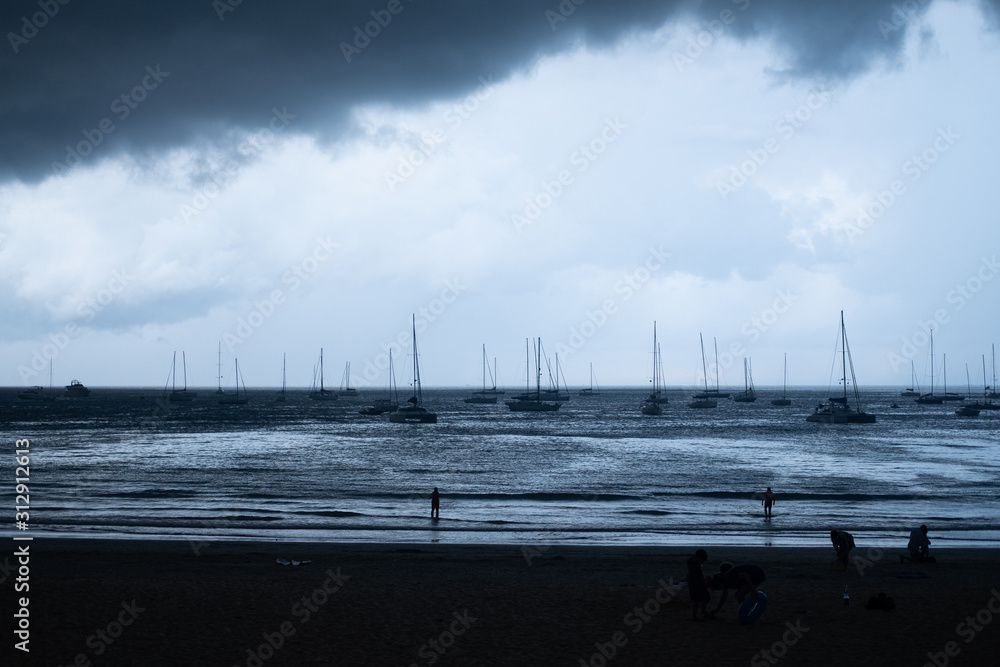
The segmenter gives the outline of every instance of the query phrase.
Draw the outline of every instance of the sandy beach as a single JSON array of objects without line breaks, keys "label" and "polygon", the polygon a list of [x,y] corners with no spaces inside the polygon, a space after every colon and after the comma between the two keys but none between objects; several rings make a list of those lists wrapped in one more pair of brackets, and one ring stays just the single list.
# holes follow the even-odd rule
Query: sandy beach
[{"label": "sandy beach", "polygon": [[[863,560],[844,572],[831,572],[832,548],[711,548],[705,572],[715,571],[722,560],[757,563],[766,570],[767,610],[757,624],[740,626],[732,595],[714,621],[692,622],[686,590],[671,586],[685,575],[685,561],[694,548],[642,547],[604,548],[518,545],[476,546],[396,544],[279,544],[275,543],[37,539],[30,543],[30,654],[17,653],[15,664],[46,665],[509,665],[815,665],[819,664],[924,665],[935,654],[939,664],[986,665],[1000,653],[1000,622],[991,622],[1000,608],[998,553],[990,550],[938,550],[938,564],[900,564],[897,551],[856,551]],[[865,602],[878,591],[894,597],[894,611],[866,611]],[[299,566],[277,564],[277,558],[313,561]],[[850,592],[851,606],[842,603],[845,584]]]}]

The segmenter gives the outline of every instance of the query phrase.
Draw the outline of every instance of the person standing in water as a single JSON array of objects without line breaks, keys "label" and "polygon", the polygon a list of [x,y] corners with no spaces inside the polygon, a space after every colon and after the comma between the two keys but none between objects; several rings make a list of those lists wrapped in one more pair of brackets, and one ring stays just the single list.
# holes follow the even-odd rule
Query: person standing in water
[{"label": "person standing in water", "polygon": [[772,509],[771,508],[775,501],[775,495],[770,487],[767,488],[763,495],[762,502],[765,514],[765,518],[771,518]]},{"label": "person standing in water", "polygon": [[431,518],[439,518],[440,502],[439,492],[437,487],[434,487],[432,494],[430,495],[431,501]]}]

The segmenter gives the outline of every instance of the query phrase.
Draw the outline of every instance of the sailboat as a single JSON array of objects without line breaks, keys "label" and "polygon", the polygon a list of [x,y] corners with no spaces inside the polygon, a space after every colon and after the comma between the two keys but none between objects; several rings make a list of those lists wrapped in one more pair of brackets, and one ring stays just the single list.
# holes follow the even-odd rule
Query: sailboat
[{"label": "sailboat", "polygon": [[658,401],[659,385],[658,345],[656,338],[656,323],[654,320],[653,353],[653,366],[652,389],[651,394],[646,398],[641,407],[641,413],[644,415],[655,416],[663,414]]},{"label": "sailboat", "polygon": [[584,397],[600,395],[599,389],[595,391],[594,384],[594,380],[593,365],[591,361],[590,366],[590,387],[581,389],[578,393],[579,396],[584,396]]},{"label": "sailboat", "polygon": [[392,355],[392,351],[390,348],[389,353],[388,379],[387,390],[387,399],[377,399],[373,405],[360,410],[359,414],[374,416],[394,412],[399,408],[398,393],[395,379]]},{"label": "sailboat", "polygon": [[221,385],[222,374],[221,371],[221,341],[218,347],[218,356],[217,371],[218,387],[216,393],[218,395],[226,394]]},{"label": "sailboat", "polygon": [[986,396],[988,398],[1000,398],[1000,392],[997,391],[996,366],[995,359],[995,345],[991,345],[992,355],[991,354],[992,370],[992,384],[987,387],[988,392]]},{"label": "sailboat", "polygon": [[915,373],[914,363],[911,359],[911,381],[910,386],[900,393],[900,397],[915,397],[920,396],[919,385]]},{"label": "sailboat", "polygon": [[[483,371],[482,375],[483,387],[481,391],[475,393],[471,396],[464,399],[465,404],[496,404],[497,400],[496,391],[496,384],[494,380],[492,390],[488,391],[486,387],[486,376],[488,368],[486,353],[485,348],[485,344],[483,344],[482,353],[483,351]],[[493,380],[493,374],[490,370],[491,380]]]},{"label": "sailboat", "polygon": [[554,381],[552,369],[546,356],[546,366],[549,373],[550,388],[542,392],[545,399],[554,401],[563,402],[569,401],[571,397],[569,393],[562,393],[559,384],[560,377],[562,377],[563,383],[563,387],[566,387],[565,377],[562,374],[559,362],[558,353],[555,354],[555,366]]},{"label": "sailboat", "polygon": [[315,383],[315,376],[313,383],[313,390],[309,393],[309,398],[313,400],[324,401],[332,401],[337,399],[337,393],[330,390],[326,390],[324,384],[323,348],[321,347],[319,363],[319,387],[317,390]]},{"label": "sailboat", "polygon": [[338,391],[339,396],[358,396],[358,389],[350,387],[350,364],[349,360],[346,364],[345,370],[340,389]]},{"label": "sailboat", "polygon": [[188,391],[186,383],[186,353],[182,351],[183,375],[183,389],[179,390],[176,387],[176,351],[173,355],[173,364],[171,374],[172,386],[172,390],[169,396],[169,402],[186,402],[191,401],[197,396],[196,392]]},{"label": "sailboat", "polygon": [[964,401],[965,396],[952,392],[947,391],[946,355],[943,355],[943,378],[944,392],[941,397],[942,401],[948,402],[957,401]]},{"label": "sailboat", "polygon": [[934,362],[933,339],[933,329],[931,329],[929,334],[930,338],[931,377],[930,392],[922,395],[915,399],[915,402],[919,404],[940,404],[944,401],[941,397],[934,394]]},{"label": "sailboat", "polygon": [[734,401],[747,403],[756,401],[756,393],[753,385],[751,367],[748,358],[744,358],[745,390],[732,396]]},{"label": "sailboat", "polygon": [[536,385],[535,393],[530,391],[530,354],[528,350],[528,342],[526,338],[526,393],[504,402],[511,411],[526,412],[547,412],[556,411],[561,407],[561,403],[542,400],[542,393],[540,389],[541,363],[541,342],[540,337],[537,341],[537,348],[535,353]]},{"label": "sailboat", "polygon": [[777,406],[791,406],[791,400],[787,398],[787,352],[784,356],[783,390],[781,399],[772,399],[771,404]]},{"label": "sailboat", "polygon": [[390,414],[390,423],[437,423],[437,415],[429,411],[422,406],[422,392],[420,378],[417,343],[415,329],[415,313],[412,320],[413,360],[413,381],[414,393],[407,401],[408,405],[400,407]]},{"label": "sailboat", "polygon": [[275,402],[286,402],[286,356],[283,352],[283,360],[282,383],[282,388],[277,397]]},{"label": "sailboat", "polygon": [[[699,399],[707,399],[730,398],[730,393],[720,391],[719,382],[720,375],[719,371],[718,362],[719,358],[717,344],[717,339],[713,337],[713,341],[715,356],[715,373],[716,385],[714,389],[709,389],[707,385],[707,375],[706,380],[705,391],[695,394],[694,398]],[[703,350],[703,342],[702,347]]]},{"label": "sailboat", "polygon": [[[983,403],[977,402],[965,405],[981,410],[1000,410],[1000,405],[993,403],[990,399],[990,387],[987,383],[986,369],[985,364],[985,354],[982,357],[984,385],[984,399]],[[971,387],[970,389],[970,397],[971,395]]]},{"label": "sailboat", "polygon": [[[839,397],[831,397],[827,403],[817,406],[812,414],[806,418],[806,422],[831,423],[835,424],[852,423],[875,423],[876,415],[865,413],[862,409],[851,357],[846,337],[846,328],[844,322],[843,310],[841,312],[842,366],[842,377],[843,395]],[[847,387],[847,367],[850,359],[851,381],[855,400],[856,410],[848,404]]]},{"label": "sailboat", "polygon": [[[960,407],[955,410],[955,414],[959,416],[979,416],[980,412],[980,408],[974,404],[968,404]],[[969,374],[968,364],[966,364],[967,384],[967,389],[970,396],[971,396],[971,382]]]},{"label": "sailboat", "polygon": [[225,405],[243,405],[248,403],[248,396],[244,382],[242,395],[240,392],[240,385],[243,379],[238,364],[238,359],[234,359],[235,369],[234,373],[235,379],[235,395],[224,395],[219,397],[218,403]]},{"label": "sailboat", "polygon": [[717,400],[714,398],[709,398],[709,392],[707,384],[707,367],[704,350],[703,336],[699,332],[703,365],[703,373],[705,388],[703,392],[696,393],[693,400],[688,405],[689,408],[702,409],[717,408]]}]

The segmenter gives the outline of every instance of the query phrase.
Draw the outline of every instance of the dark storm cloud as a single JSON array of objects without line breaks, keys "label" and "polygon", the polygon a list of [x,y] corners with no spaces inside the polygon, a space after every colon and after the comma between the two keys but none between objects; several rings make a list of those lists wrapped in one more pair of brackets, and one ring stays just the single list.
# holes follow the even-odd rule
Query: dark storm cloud
[{"label": "dark storm cloud", "polygon": [[[295,115],[291,131],[334,140],[344,131],[352,108],[368,102],[407,106],[473,91],[483,77],[497,82],[545,56],[582,44],[598,48],[614,44],[629,32],[655,29],[682,14],[741,38],[770,38],[787,57],[789,76],[843,77],[866,69],[877,57],[897,53],[907,22],[893,19],[894,5],[922,13],[928,3],[917,0],[800,1],[716,0],[703,2],[582,0],[543,1],[373,0],[362,2],[265,2],[261,0],[201,0],[194,2],[38,0],[5,2],[0,10],[0,92],[0,179],[36,180],[54,172],[54,163],[74,162],[66,147],[82,147],[84,165],[128,149],[138,156],[177,146],[223,142],[228,135],[265,128],[276,109]],[[879,29],[881,19],[899,29]],[[360,35],[367,25],[374,37]]]}]

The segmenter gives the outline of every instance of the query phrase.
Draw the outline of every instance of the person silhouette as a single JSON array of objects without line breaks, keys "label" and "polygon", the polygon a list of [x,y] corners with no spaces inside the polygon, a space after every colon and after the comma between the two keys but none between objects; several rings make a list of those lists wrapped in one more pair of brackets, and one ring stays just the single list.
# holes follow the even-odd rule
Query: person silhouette
[{"label": "person silhouette", "polygon": [[440,498],[438,488],[434,487],[432,494],[430,495],[431,501],[431,518],[439,518],[440,506]]},{"label": "person silhouette", "polygon": [[775,495],[771,489],[771,487],[767,487],[767,488],[763,495],[762,504],[764,508],[765,518],[771,518],[772,506],[775,501]]}]

